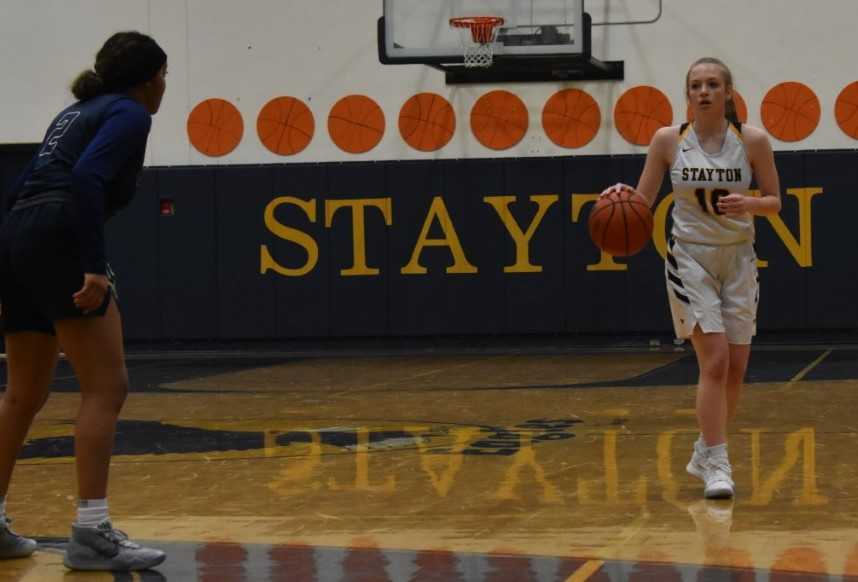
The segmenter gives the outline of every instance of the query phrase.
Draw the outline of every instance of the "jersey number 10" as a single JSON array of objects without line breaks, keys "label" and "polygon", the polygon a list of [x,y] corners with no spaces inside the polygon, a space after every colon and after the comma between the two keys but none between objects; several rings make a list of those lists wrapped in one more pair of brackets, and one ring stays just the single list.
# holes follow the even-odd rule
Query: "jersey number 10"
[{"label": "jersey number 10", "polygon": [[695,195],[702,209],[705,213],[721,215],[723,214],[718,208],[717,203],[720,198],[729,195],[729,191],[722,189],[707,190],[702,188],[695,189]]}]

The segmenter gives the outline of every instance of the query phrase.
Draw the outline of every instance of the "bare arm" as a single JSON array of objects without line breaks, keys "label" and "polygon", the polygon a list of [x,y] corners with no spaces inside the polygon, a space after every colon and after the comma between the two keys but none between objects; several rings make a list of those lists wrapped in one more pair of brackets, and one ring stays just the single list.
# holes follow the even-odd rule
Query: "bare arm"
[{"label": "bare arm", "polygon": [[608,188],[602,192],[602,197],[612,192],[631,191],[642,197],[650,207],[654,204],[664,177],[664,174],[670,167],[678,140],[678,127],[663,127],[656,132],[649,147],[645,164],[636,189],[625,184],[619,183]]},{"label": "bare arm", "polygon": [[774,215],[779,213],[781,209],[780,185],[771,145],[767,136],[761,129],[750,126],[743,126],[743,138],[752,169],[761,194],[759,198],[734,194],[721,198],[718,203],[719,209],[728,216],[749,213],[757,215]]}]

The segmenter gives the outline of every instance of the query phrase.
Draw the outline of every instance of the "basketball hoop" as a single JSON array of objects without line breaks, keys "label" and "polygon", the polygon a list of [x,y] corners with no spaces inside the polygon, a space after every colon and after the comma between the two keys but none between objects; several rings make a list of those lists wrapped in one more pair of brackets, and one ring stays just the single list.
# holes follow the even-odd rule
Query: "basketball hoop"
[{"label": "basketball hoop", "polygon": [[461,42],[464,50],[464,67],[488,67],[492,65],[493,59],[493,47],[499,27],[505,23],[504,18],[496,16],[475,16],[471,17],[459,17],[451,18],[449,22],[451,27],[459,29]]}]

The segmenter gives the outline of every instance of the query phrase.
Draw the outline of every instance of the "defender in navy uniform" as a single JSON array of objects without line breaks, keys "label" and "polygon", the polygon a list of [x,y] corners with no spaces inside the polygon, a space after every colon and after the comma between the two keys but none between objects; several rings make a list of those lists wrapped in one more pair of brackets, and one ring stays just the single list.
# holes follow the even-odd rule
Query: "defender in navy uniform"
[{"label": "defender in navy uniform", "polygon": [[[607,188],[603,194],[624,190],[637,193],[653,205],[665,172],[669,170],[674,189],[673,224],[665,268],[666,283],[676,337],[691,340],[698,361],[697,416],[700,432],[686,471],[703,481],[705,498],[733,498],[735,487],[727,452],[727,424],[735,415],[749,359],[751,341],[756,332],[758,290],[753,215],[775,215],[781,210],[780,187],[771,146],[764,130],[739,123],[734,105],[732,73],[721,60],[705,57],[693,63],[686,74],[686,93],[693,123],[660,128],[653,137],[637,190],[621,183]],[[759,198],[749,195],[752,173],[760,190]]]},{"label": "defender in navy uniform", "polygon": [[79,505],[64,563],[68,568],[87,570],[133,570],[151,568],[165,560],[163,551],[139,547],[111,525],[106,498],[109,466],[118,416],[126,397],[128,381],[124,358],[121,324],[112,277],[106,258],[104,222],[131,201],[143,163],[152,115],[158,111],[165,88],[166,54],[151,37],[137,32],[119,32],[110,37],[97,54],[94,69],[81,73],[70,88],[78,101],[57,115],[50,125],[40,149],[11,193],[0,229],[0,297],[7,355],[7,387],[0,404],[0,558],[26,557],[36,549],[36,542],[12,532],[5,514],[5,498],[17,456],[36,414],[46,401],[60,347],[70,361],[80,382],[81,404],[75,431],[75,447]]}]

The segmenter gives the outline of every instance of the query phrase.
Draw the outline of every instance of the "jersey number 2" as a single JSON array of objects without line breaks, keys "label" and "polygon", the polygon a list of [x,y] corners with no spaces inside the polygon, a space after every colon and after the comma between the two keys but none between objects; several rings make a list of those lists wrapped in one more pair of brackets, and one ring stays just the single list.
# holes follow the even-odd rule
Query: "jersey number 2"
[{"label": "jersey number 2", "polygon": [[703,211],[707,213],[720,215],[724,214],[718,209],[717,203],[720,198],[729,195],[728,191],[724,189],[718,189],[708,190],[701,188],[695,189],[695,195]]},{"label": "jersey number 2", "polygon": [[50,155],[54,151],[62,137],[63,137],[74,122],[80,115],[80,111],[70,111],[61,117],[55,124],[50,133],[46,138],[39,156],[43,156]]}]

